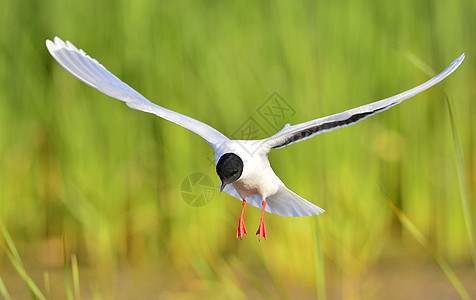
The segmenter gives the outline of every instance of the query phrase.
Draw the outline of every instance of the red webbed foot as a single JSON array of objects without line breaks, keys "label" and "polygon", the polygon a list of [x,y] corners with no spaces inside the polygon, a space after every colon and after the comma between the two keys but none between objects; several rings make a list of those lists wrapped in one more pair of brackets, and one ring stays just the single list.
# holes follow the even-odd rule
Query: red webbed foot
[{"label": "red webbed foot", "polygon": [[245,225],[243,217],[246,206],[246,202],[247,201],[243,200],[243,207],[241,215],[239,221],[239,223],[237,231],[236,238],[238,238],[242,239],[244,234],[247,234],[247,230]]},{"label": "red webbed foot", "polygon": [[263,236],[266,240],[267,236],[266,227],[265,225],[264,216],[266,204],[266,200],[263,200],[262,205],[263,206],[262,210],[262,214],[259,227],[257,233],[256,233],[259,237],[259,239],[260,241]]},{"label": "red webbed foot", "polygon": [[256,234],[259,236],[259,239],[260,241],[263,236],[266,240],[267,236],[266,228],[265,224],[264,219],[261,219],[260,224],[258,230]]},{"label": "red webbed foot", "polygon": [[242,239],[244,234],[247,234],[247,230],[243,219],[242,216],[239,221],[239,223],[237,231],[236,238],[238,238]]}]

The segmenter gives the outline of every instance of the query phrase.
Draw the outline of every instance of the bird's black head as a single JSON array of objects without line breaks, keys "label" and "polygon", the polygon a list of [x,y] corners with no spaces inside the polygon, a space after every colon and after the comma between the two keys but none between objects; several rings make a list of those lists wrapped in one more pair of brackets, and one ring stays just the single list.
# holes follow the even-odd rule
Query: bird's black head
[{"label": "bird's black head", "polygon": [[225,186],[225,185],[233,182],[240,178],[243,170],[243,162],[241,158],[237,155],[233,153],[227,153],[222,155],[219,160],[216,166],[216,171],[222,182],[221,191]]}]

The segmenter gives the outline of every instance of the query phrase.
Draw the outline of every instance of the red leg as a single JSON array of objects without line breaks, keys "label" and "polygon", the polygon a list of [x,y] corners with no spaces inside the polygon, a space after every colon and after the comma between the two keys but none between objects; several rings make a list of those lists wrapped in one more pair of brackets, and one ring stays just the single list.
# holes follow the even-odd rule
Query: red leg
[{"label": "red leg", "polygon": [[246,201],[247,200],[243,199],[243,207],[241,215],[239,221],[239,223],[237,231],[236,238],[238,238],[242,239],[243,235],[243,234],[247,234],[247,230],[245,225],[243,217],[246,206]]},{"label": "red leg", "polygon": [[264,218],[265,209],[266,205],[266,200],[263,200],[262,204],[263,208],[262,209],[262,214],[260,224],[258,230],[256,234],[259,235],[259,239],[260,241],[263,236],[266,240],[267,236],[266,229]]}]

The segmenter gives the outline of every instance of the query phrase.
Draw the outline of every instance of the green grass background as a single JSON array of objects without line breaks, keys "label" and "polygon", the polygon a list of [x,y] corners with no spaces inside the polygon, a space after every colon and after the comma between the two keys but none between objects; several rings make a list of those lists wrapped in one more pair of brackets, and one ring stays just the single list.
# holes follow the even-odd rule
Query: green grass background
[{"label": "green grass background", "polygon": [[[22,268],[32,278],[16,275],[7,235],[0,235],[0,295],[14,299],[29,297],[27,284],[31,279],[46,297],[112,299],[193,298],[203,296],[219,298],[273,297],[366,298],[413,295],[411,290],[429,292],[424,270],[429,271],[449,298],[458,295],[451,278],[462,281],[467,293],[475,297],[476,276],[471,263],[470,239],[463,212],[475,218],[476,155],[474,32],[474,1],[227,1],[61,1],[3,0],[0,17],[0,224],[8,231],[24,262]],[[180,197],[180,186],[185,177],[194,172],[206,173],[218,187],[220,181],[208,159],[213,157],[212,149],[198,137],[176,125],[144,113],[137,112],[83,84],[58,65],[46,50],[45,40],[56,35],[73,42],[153,102],[208,123],[229,136],[274,92],[278,92],[297,113],[286,121],[293,124],[349,109],[402,92],[436,75],[464,51],[467,57],[461,67],[441,84],[392,109],[355,125],[270,153],[269,158],[277,175],[295,192],[326,210],[324,215],[289,219],[266,213],[268,240],[259,242],[255,234],[261,211],[249,206],[244,217],[249,233],[242,241],[234,239],[242,203],[226,194],[215,195],[212,202],[202,209],[188,206]],[[445,92],[451,101],[459,145],[454,142]],[[441,258],[455,273],[439,272]],[[469,208],[463,208],[461,183],[465,187]],[[461,146],[460,164],[454,146]],[[418,244],[419,233],[425,240]]]}]

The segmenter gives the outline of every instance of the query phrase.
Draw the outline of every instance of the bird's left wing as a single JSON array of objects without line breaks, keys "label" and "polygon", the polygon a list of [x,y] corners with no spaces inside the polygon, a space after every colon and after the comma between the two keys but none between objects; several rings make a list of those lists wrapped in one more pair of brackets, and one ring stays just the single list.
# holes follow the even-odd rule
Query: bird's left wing
[{"label": "bird's left wing", "polygon": [[153,114],[177,124],[189,130],[203,138],[215,149],[223,142],[229,140],[228,138],[215,129],[208,125],[192,118],[162,107],[151,102],[118,78],[110,72],[96,60],[87,55],[83,50],[76,48],[73,44],[68,41],[65,42],[56,36],[53,41],[47,40],[46,45],[49,51],[56,61],[68,71],[80,80],[107,95],[125,102],[128,107]]},{"label": "bird's left wing", "polygon": [[458,68],[466,56],[462,54],[443,71],[439,74],[426,82],[414,88],[394,96],[359,107],[340,113],[299,124],[291,126],[288,124],[280,131],[274,135],[264,140],[264,145],[270,150],[284,147],[291,144],[311,138],[321,133],[331,131],[338,128],[348,126],[356,123],[368,117],[383,111],[404,101],[427,89],[440,82]]}]

